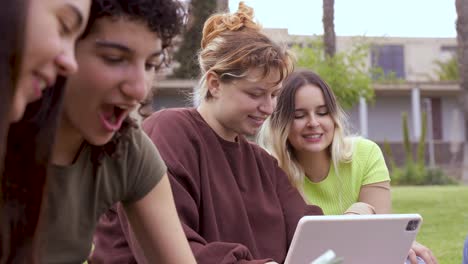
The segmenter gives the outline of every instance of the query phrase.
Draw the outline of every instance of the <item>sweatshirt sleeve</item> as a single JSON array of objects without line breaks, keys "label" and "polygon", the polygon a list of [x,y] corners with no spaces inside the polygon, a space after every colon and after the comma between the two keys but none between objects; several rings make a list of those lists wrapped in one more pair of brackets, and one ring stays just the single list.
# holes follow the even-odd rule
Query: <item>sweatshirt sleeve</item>
[{"label": "sweatshirt sleeve", "polygon": [[177,208],[183,227],[183,228],[198,264],[226,264],[243,263],[256,264],[265,263],[272,260],[270,259],[254,260],[248,248],[241,244],[219,241],[208,242],[197,232],[198,228],[198,221],[200,218],[197,204],[188,190],[186,183],[183,180],[184,177],[175,177],[170,171],[169,176],[176,203]]},{"label": "sweatshirt sleeve", "polygon": [[[168,167],[168,175],[170,180],[176,206],[183,228],[198,264],[223,264],[246,263],[250,264],[265,263],[273,260],[269,259],[254,260],[251,253],[247,247],[241,244],[224,241],[208,241],[201,235],[200,222],[203,217],[199,213],[204,201],[201,201],[200,186],[200,164],[199,156],[203,154],[199,151],[202,149],[198,144],[196,132],[197,130],[187,118],[180,116],[180,113],[167,111],[162,111],[151,117],[145,121],[143,128],[150,138],[157,146],[162,156]],[[243,228],[241,227],[229,227],[232,228]]]},{"label": "sweatshirt sleeve", "polygon": [[276,165],[276,182],[278,197],[280,201],[283,211],[285,217],[288,242],[288,247],[291,242],[296,228],[300,218],[306,215],[323,215],[323,212],[321,208],[315,205],[307,205],[302,197],[295,187],[291,185],[285,173],[280,167]]},{"label": "sweatshirt sleeve", "polygon": [[[170,182],[179,217],[190,246],[198,263],[203,264],[260,264],[273,260],[269,259],[253,259],[252,255],[248,248],[241,244],[224,241],[208,241],[204,238],[199,224],[203,216],[199,215],[200,209],[204,202],[200,200],[199,175],[199,156],[201,154],[193,135],[194,131],[188,121],[171,111],[160,111],[146,120],[143,125],[144,130],[155,144],[167,165]],[[124,211],[117,208],[107,212],[100,220],[95,235],[95,250],[90,259],[92,263],[146,263],[139,245],[134,237]],[[243,228],[241,227],[229,227],[233,228]]]},{"label": "sweatshirt sleeve", "polygon": [[110,264],[117,263],[135,263],[146,264],[147,262],[142,250],[139,246],[135,237],[130,228],[128,221],[121,203],[118,203],[101,216],[95,231],[93,240],[94,250],[88,259],[88,263]]},{"label": "sweatshirt sleeve", "polygon": [[[135,263],[144,264],[148,263],[144,257],[143,252],[136,239],[129,224],[124,210],[121,204],[119,203],[105,213],[101,218],[95,232],[94,241],[95,248],[89,259],[89,263],[101,263],[105,264],[122,263]],[[240,244],[225,242],[213,242],[209,243],[190,226],[195,223],[198,216],[198,210],[193,205],[193,201],[179,183],[173,180],[169,173],[172,189],[177,202],[179,214],[181,218],[183,228],[198,264],[257,264],[266,263],[272,259],[253,260],[249,250],[244,246]]]}]

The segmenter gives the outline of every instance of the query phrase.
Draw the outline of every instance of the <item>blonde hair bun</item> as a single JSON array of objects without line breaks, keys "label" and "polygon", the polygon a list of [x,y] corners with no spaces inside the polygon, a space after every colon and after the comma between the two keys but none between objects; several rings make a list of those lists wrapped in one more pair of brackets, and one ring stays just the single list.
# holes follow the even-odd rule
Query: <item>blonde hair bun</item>
[{"label": "blonde hair bun", "polygon": [[209,42],[210,42],[226,30],[233,31],[239,30],[243,28],[249,28],[257,30],[261,30],[261,26],[253,21],[254,14],[254,10],[241,1],[238,8],[237,12],[232,14],[228,13],[212,15],[205,23],[203,29],[203,34],[201,43],[201,47],[205,48]]}]

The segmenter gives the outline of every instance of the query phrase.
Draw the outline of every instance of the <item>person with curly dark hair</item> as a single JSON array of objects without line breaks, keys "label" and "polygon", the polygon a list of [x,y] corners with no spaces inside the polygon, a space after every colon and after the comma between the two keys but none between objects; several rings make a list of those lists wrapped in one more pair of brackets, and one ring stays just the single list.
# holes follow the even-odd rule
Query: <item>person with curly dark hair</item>
[{"label": "person with curly dark hair", "polygon": [[[283,263],[299,219],[305,215],[321,215],[323,210],[313,205],[307,205],[295,188],[288,182],[288,178],[271,155],[246,138],[255,134],[268,116],[272,114],[276,104],[276,98],[282,87],[282,82],[293,70],[292,56],[285,47],[276,44],[262,32],[262,28],[254,19],[254,10],[241,1],[237,12],[214,14],[205,21],[202,33],[201,49],[198,54],[201,76],[195,98],[198,103],[197,108],[179,108],[165,109],[154,113],[144,121],[142,127],[159,150],[168,168],[168,173],[180,219],[191,248],[198,264],[266,264]],[[142,257],[140,246],[132,237],[132,228],[128,225],[122,206],[117,205],[114,210],[109,210],[100,220],[95,233],[95,250],[90,258],[97,263],[146,263]]]},{"label": "person with curly dark hair", "polygon": [[172,38],[179,33],[183,22],[184,11],[180,4],[173,0],[94,0],[91,7],[90,18],[86,29],[76,46],[76,55],[79,69],[76,74],[68,78],[63,99],[63,108],[59,121],[56,140],[53,148],[50,171],[47,184],[47,218],[41,230],[44,241],[44,251],[42,263],[82,263],[91,252],[93,232],[99,217],[117,202],[122,202],[136,237],[142,245],[144,256],[149,262],[164,263],[196,263],[183,232],[177,213],[166,173],[167,169],[157,150],[151,141],[128,115],[146,98],[158,70],[166,60],[166,48],[170,46]]}]

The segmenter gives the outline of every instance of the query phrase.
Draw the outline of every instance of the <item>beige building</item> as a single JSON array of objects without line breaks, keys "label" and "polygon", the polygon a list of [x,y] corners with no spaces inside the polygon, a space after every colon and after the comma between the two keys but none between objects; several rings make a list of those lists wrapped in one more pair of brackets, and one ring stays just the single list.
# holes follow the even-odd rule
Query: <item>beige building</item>
[{"label": "beige building", "polygon": [[[368,62],[370,66],[373,58],[378,52],[382,62],[390,69],[392,65],[396,71],[403,74],[399,77],[408,81],[429,81],[438,80],[434,73],[435,67],[434,61],[439,60],[444,61],[450,59],[456,51],[456,38],[412,38],[390,37],[368,37],[362,36],[350,37],[336,36],[337,52],[349,50],[354,44],[363,42],[375,47],[376,49],[370,52]],[[263,31],[277,42],[291,46],[295,44],[305,45],[316,36],[289,35],[287,29],[266,29]],[[376,63],[380,62],[375,57]]]}]

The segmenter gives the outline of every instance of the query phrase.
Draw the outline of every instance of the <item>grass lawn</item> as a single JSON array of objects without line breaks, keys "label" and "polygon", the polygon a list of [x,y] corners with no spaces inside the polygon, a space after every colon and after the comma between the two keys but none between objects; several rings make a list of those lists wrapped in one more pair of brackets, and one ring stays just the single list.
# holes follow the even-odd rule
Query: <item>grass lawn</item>
[{"label": "grass lawn", "polygon": [[417,238],[418,242],[422,243],[430,248],[438,259],[440,264],[460,264],[462,259],[462,250],[464,241],[468,233],[468,186],[435,186],[421,187],[392,187],[393,213],[419,213],[423,218],[423,224]]}]

